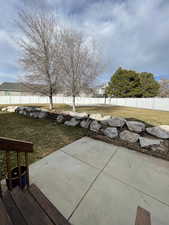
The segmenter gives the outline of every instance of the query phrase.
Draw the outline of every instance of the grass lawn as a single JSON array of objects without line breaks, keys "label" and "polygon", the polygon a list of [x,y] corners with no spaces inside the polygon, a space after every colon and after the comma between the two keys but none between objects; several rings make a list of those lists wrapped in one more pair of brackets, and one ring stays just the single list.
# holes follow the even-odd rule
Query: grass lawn
[{"label": "grass lawn", "polygon": [[169,112],[165,111],[154,110],[144,109],[134,108],[130,107],[116,106],[93,106],[89,107],[79,107],[78,106],[77,111],[81,112],[84,111],[90,113],[99,113],[104,115],[121,116],[119,117],[130,118],[136,118],[136,119],[144,121],[153,125],[169,125]]},{"label": "grass lawn", "polygon": [[[52,121],[45,119],[38,120],[36,119],[27,118],[23,116],[12,113],[0,113],[0,136],[3,137],[13,138],[21,140],[29,141],[33,142],[34,146],[34,153],[30,155],[30,161],[31,163],[62,147],[86,135],[86,130],[81,128],[67,127],[63,125],[54,124]],[[2,158],[2,152],[0,152]]]}]

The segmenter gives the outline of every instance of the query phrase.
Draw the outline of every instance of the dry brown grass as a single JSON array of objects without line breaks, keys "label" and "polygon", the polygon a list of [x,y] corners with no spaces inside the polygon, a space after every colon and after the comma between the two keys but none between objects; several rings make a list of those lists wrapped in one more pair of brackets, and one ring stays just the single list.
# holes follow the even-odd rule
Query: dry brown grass
[{"label": "dry brown grass", "polygon": [[81,112],[85,111],[89,113],[100,113],[104,115],[108,115],[117,116],[128,118],[136,118],[136,119],[144,121],[153,125],[169,125],[169,112],[165,111],[154,110],[144,109],[134,108],[130,107],[116,106],[93,106],[89,107],[79,107],[78,106],[77,111]]},{"label": "dry brown grass", "polygon": [[35,153],[31,154],[30,161],[33,162],[66,145],[71,143],[76,140],[86,135],[86,130],[81,128],[67,127],[63,125],[59,125],[49,120],[45,119],[41,119],[41,120],[29,118],[13,113],[0,113],[0,136],[33,142],[34,146],[34,152]]}]

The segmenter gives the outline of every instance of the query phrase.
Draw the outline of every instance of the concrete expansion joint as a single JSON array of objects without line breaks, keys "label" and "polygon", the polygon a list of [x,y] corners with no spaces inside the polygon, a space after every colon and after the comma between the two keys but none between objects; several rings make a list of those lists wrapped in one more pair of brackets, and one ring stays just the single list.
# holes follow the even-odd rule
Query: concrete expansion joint
[{"label": "concrete expansion joint", "polygon": [[83,200],[91,189],[96,181],[103,172],[104,170],[115,155],[116,154],[118,150],[116,148],[115,152],[112,153],[112,154],[105,165],[104,166],[99,172],[89,186],[87,190],[82,197],[74,209],[71,214],[68,218],[68,222],[70,220],[73,215],[80,205]]}]

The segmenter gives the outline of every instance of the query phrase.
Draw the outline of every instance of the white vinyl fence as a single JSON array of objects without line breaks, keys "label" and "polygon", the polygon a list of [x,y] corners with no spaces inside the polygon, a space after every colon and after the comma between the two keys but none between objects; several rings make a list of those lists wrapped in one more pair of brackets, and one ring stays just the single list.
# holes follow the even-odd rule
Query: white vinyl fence
[{"label": "white vinyl fence", "polygon": [[[159,110],[169,111],[169,98],[112,98],[110,99],[106,99],[106,100],[106,104],[111,105],[124,106],[142,108],[150,109]],[[0,104],[42,104],[49,103],[49,99],[48,97],[36,96],[0,96]],[[79,105],[88,105],[103,104],[105,103],[105,99],[103,98],[96,98],[80,97],[76,97],[76,104]],[[67,104],[71,105],[72,103],[72,97],[53,97],[53,101],[54,103],[63,104]]]},{"label": "white vinyl fence", "polygon": [[112,105],[123,106],[133,107],[140,108],[151,109],[156,110],[160,110],[169,111],[169,98],[114,98],[107,100],[107,103]]},{"label": "white vinyl fence", "polygon": [[[49,99],[48,97],[36,96],[0,96],[0,104],[42,104],[49,103]],[[79,105],[89,105],[100,104],[104,104],[105,100],[104,98],[96,98],[80,97],[76,97],[76,104]],[[72,103],[72,97],[58,97],[54,96],[53,99],[53,103],[63,104],[67,104],[71,105]]]}]

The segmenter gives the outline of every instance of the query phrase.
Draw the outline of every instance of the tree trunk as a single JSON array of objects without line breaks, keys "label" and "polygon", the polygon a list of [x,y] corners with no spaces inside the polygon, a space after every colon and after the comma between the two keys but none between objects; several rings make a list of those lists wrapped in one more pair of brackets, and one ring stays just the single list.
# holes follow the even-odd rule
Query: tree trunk
[{"label": "tree trunk", "polygon": [[104,98],[104,104],[106,104],[106,95]]},{"label": "tree trunk", "polygon": [[109,99],[109,104],[111,104],[111,95]]},{"label": "tree trunk", "polygon": [[53,108],[53,100],[52,96],[53,95],[49,96],[49,103],[50,101],[49,106],[50,110],[54,109]]},{"label": "tree trunk", "polygon": [[75,104],[75,96],[73,96],[73,111],[75,112],[76,111]]}]

